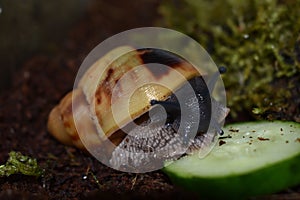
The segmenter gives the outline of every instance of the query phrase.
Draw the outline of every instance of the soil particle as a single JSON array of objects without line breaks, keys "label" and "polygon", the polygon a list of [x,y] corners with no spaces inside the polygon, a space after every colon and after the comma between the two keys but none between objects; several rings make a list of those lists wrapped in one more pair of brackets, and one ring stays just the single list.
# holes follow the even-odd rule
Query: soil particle
[{"label": "soil particle", "polygon": [[[105,166],[89,155],[72,147],[65,146],[55,140],[47,131],[46,124],[49,112],[67,92],[72,90],[75,77],[78,69],[85,56],[99,43],[108,37],[114,34],[127,29],[145,26],[152,26],[157,15],[156,11],[157,1],[144,0],[141,7],[139,1],[126,2],[114,1],[96,1],[88,10],[87,14],[70,31],[69,35],[61,45],[61,49],[55,55],[45,55],[41,53],[34,55],[22,65],[21,69],[14,74],[13,86],[0,94],[0,138],[1,142],[0,149],[0,163],[5,163],[8,157],[8,153],[13,150],[22,152],[22,154],[34,157],[45,171],[44,176],[37,178],[21,175],[14,175],[0,179],[0,199],[50,199],[78,199],[89,196],[90,192],[113,194],[132,193],[145,195],[149,194],[172,193],[176,191],[166,176],[160,171],[137,175],[119,172]],[[130,15],[127,13],[135,13]]]}]

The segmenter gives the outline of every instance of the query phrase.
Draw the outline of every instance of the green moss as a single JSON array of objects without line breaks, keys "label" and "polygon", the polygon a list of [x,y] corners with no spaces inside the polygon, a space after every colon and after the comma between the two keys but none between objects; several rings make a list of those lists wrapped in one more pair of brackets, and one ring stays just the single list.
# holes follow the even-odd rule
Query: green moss
[{"label": "green moss", "polygon": [[13,174],[21,174],[30,176],[34,176],[38,177],[42,175],[42,170],[38,165],[36,159],[31,158],[27,156],[22,155],[21,153],[12,151],[12,152],[9,153],[9,158],[6,163],[5,165],[0,165],[0,177],[7,176],[9,176]]},{"label": "green moss", "polygon": [[[180,31],[189,35],[200,42],[212,56],[217,65],[225,65],[228,69],[228,73],[223,78],[227,93],[227,99],[228,105],[231,109],[231,114],[235,119],[240,112],[255,110],[254,114],[276,113],[288,110],[293,97],[292,92],[297,86],[297,81],[291,77],[299,77],[300,72],[300,11],[300,0],[291,0],[281,1],[269,0],[265,1],[255,0],[242,1],[236,0],[215,0],[211,1],[205,0],[183,0],[181,1],[164,1],[159,8],[159,12],[163,15],[163,19],[160,24]],[[284,86],[280,86],[276,83],[283,81]]]}]

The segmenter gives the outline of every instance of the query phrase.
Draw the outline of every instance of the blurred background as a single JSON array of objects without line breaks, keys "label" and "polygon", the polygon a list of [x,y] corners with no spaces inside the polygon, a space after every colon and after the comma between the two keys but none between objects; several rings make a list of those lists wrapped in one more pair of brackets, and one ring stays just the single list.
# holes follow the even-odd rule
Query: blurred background
[{"label": "blurred background", "polygon": [[[157,26],[170,28],[186,34],[198,41],[209,53],[217,65],[227,66],[227,72],[222,77],[226,89],[228,106],[231,111],[226,120],[230,122],[264,119],[276,119],[300,122],[300,0],[173,0],[129,0],[125,1],[115,0],[0,0],[0,142],[0,163],[5,163],[10,151],[15,150],[34,157],[48,173],[41,180],[23,176],[16,176],[0,179],[0,200],[8,198],[1,196],[1,190],[6,195],[21,191],[44,195],[45,199],[83,199],[84,195],[93,191],[106,191],[110,194],[125,192],[146,195],[157,194],[160,199],[162,193],[170,191],[173,199],[179,197],[176,189],[170,181],[161,171],[140,175],[117,172],[104,166],[95,159],[72,147],[66,147],[55,140],[47,131],[46,123],[50,111],[66,93],[72,90],[77,71],[83,60],[94,47],[107,38],[117,33],[133,28],[149,26]],[[299,187],[294,189],[299,191]]]},{"label": "blurred background", "polygon": [[231,109],[230,115],[234,119],[245,115],[245,119],[261,118],[278,119],[291,119],[300,122],[300,109],[298,105],[300,101],[298,97],[299,88],[294,86],[299,81],[300,39],[300,0],[282,0],[266,1],[250,0],[246,1],[230,0],[225,1],[217,0],[210,1],[184,0],[174,0],[154,1],[148,0],[123,2],[114,0],[110,1],[82,0],[49,1],[29,0],[24,1],[12,0],[0,0],[0,92],[8,88],[12,83],[11,79],[15,71],[23,66],[25,60],[35,55],[58,56],[68,44],[74,51],[74,57],[78,57],[78,53],[86,55],[96,45],[113,34],[132,28],[147,26],[159,26],[171,28],[182,32],[197,40],[212,56],[217,65],[225,65],[228,69],[228,74],[223,77],[227,91],[228,105]]},{"label": "blurred background", "polygon": [[48,54],[52,54],[60,48],[59,44],[64,40],[67,32],[74,23],[86,12],[88,3],[87,0],[75,0],[53,1],[25,0],[26,1],[12,0],[1,0],[0,3],[0,91],[6,89],[11,83],[11,79],[13,72],[15,72],[17,68],[20,68],[22,62],[34,54],[42,51]]}]

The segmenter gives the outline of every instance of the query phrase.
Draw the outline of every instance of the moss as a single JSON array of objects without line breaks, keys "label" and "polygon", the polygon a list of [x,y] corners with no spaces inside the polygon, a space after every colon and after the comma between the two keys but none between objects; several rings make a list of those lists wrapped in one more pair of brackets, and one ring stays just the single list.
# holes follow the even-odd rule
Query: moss
[{"label": "moss", "polygon": [[[234,0],[215,0],[211,1],[205,0],[200,1],[194,0],[185,0],[179,1],[174,0],[172,1],[164,1],[159,8],[163,20],[160,24],[180,31],[189,35],[201,43],[212,56],[217,65],[225,65],[228,69],[228,73],[223,78],[227,93],[227,99],[228,105],[231,109],[231,116],[236,119],[240,113],[246,111],[251,114],[274,118],[280,118],[278,113],[289,110],[290,103],[298,102],[291,98],[299,98],[293,94],[298,84],[300,72],[300,11],[300,0],[291,0],[281,1],[269,0],[265,1],[253,0],[244,1]],[[299,109],[294,109],[290,115],[299,114]],[[283,83],[285,86],[278,86],[277,82]],[[287,117],[295,119],[291,116]]]},{"label": "moss", "polygon": [[25,175],[38,177],[42,175],[42,170],[38,165],[36,159],[31,158],[27,156],[22,155],[21,153],[12,151],[12,152],[9,153],[9,158],[6,163],[5,165],[0,165],[0,177],[7,176],[9,176],[13,174],[17,174],[19,173]]}]

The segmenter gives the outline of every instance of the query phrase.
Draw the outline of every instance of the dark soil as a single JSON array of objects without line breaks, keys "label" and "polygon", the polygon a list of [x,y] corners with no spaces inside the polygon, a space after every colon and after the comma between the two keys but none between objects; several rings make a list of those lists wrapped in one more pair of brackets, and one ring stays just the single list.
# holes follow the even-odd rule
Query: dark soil
[{"label": "dark soil", "polygon": [[141,197],[175,199],[196,197],[192,194],[174,187],[165,175],[160,171],[142,174],[132,174],[119,172],[105,166],[89,155],[72,147],[65,146],[58,142],[47,132],[46,123],[49,112],[68,91],[72,90],[74,79],[78,69],[86,55],[100,42],[118,32],[132,28],[146,26],[153,26],[157,16],[156,9],[157,1],[145,0],[142,4],[137,1],[117,1],[113,0],[93,4],[81,21],[76,24],[67,37],[60,45],[60,49],[55,55],[46,55],[41,53],[32,57],[23,64],[20,70],[16,72],[13,81],[13,86],[0,95],[0,163],[5,163],[8,157],[8,153],[13,150],[22,152],[22,154],[37,158],[38,162],[45,172],[43,177],[38,178],[21,175],[15,175],[5,178],[0,178],[0,199],[92,199],[98,197],[103,199],[118,198],[127,199],[131,198],[136,199]]},{"label": "dark soil", "polygon": [[[47,131],[46,126],[47,117],[50,111],[68,91],[72,90],[74,79],[78,69],[86,55],[100,42],[118,32],[132,28],[152,25],[156,15],[155,11],[157,4],[153,1],[144,1],[143,5],[134,0],[130,3],[123,1],[103,1],[90,6],[86,15],[70,32],[68,37],[62,43],[59,51],[54,55],[39,54],[26,61],[19,71],[15,75],[12,87],[1,95],[0,104],[0,138],[1,142],[0,151],[0,163],[5,163],[8,157],[8,153],[13,150],[18,151],[36,158],[41,166],[45,169],[45,176],[37,179],[32,177],[17,175],[0,179],[0,199],[11,196],[18,197],[24,195],[30,198],[34,193],[36,198],[65,199],[73,199],[87,197],[91,191],[93,196],[97,195],[93,190],[102,193],[106,191],[113,191],[119,194],[124,193],[151,194],[174,190],[172,186],[165,175],[161,171],[144,174],[131,174],[118,172],[103,165],[91,156],[72,147],[65,146],[56,141]],[[111,192],[107,192],[106,197],[110,196]]]}]

